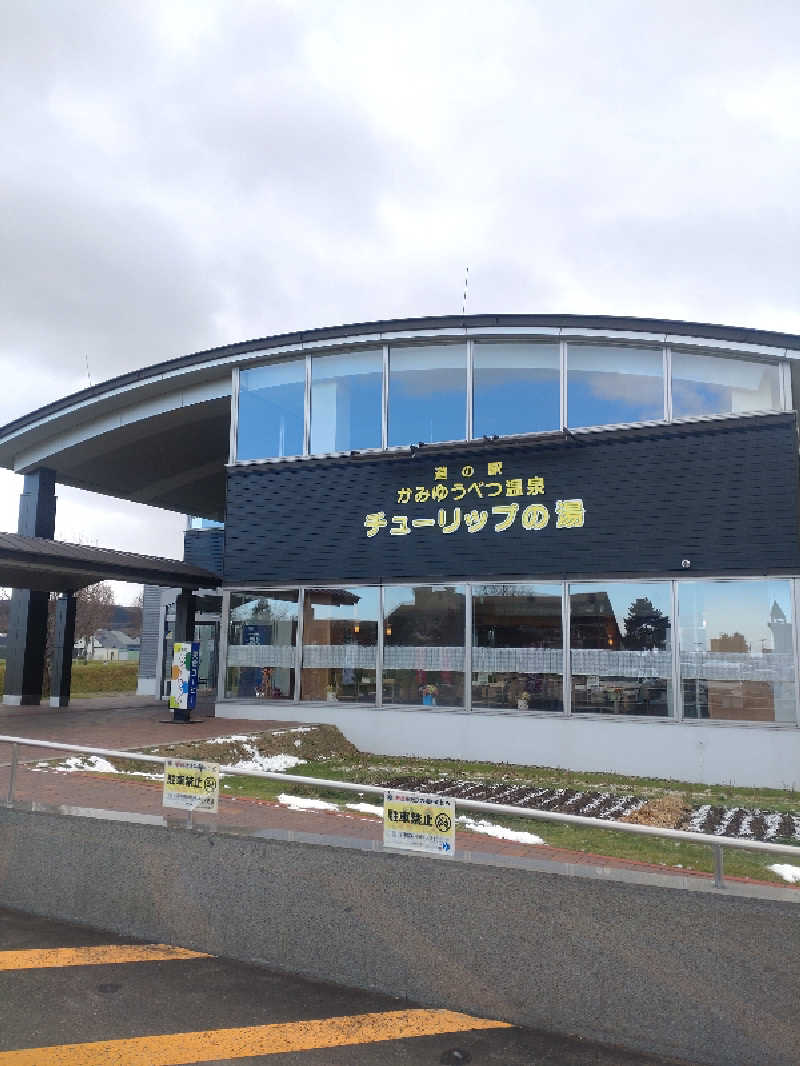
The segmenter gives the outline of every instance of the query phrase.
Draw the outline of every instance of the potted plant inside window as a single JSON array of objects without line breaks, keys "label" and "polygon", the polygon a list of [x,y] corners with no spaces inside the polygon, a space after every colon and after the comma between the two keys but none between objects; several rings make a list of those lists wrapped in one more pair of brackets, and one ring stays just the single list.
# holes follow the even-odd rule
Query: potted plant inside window
[{"label": "potted plant inside window", "polygon": [[438,689],[436,685],[428,683],[422,687],[422,701],[424,706],[436,706],[437,702],[436,698],[438,694]]}]

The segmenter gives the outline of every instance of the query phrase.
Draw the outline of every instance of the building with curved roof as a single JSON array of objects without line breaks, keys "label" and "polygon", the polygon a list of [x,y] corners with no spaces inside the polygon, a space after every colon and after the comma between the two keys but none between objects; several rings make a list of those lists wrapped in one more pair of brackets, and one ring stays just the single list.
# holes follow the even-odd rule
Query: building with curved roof
[{"label": "building with curved roof", "polygon": [[[373,750],[493,759],[697,780],[799,787],[800,743],[795,612],[800,564],[797,421],[800,337],[751,329],[608,316],[502,315],[395,320],[294,333],[197,353],[130,373],[50,404],[0,429],[0,463],[15,471],[193,515],[185,562],[219,572],[218,716],[336,722],[354,742]],[[161,603],[152,615],[163,632]]]}]

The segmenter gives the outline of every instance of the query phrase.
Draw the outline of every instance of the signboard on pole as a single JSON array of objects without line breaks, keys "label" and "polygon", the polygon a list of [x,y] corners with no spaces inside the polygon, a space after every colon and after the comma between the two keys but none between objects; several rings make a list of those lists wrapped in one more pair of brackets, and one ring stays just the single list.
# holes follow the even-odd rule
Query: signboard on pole
[{"label": "signboard on pole", "polygon": [[163,806],[177,809],[210,813],[217,813],[218,807],[220,772],[218,764],[207,762],[187,760],[167,760],[164,767]]},{"label": "signboard on pole", "polygon": [[448,857],[454,855],[455,839],[455,801],[452,797],[388,790],[384,794],[384,847],[438,854]]},{"label": "signboard on pole", "polygon": [[200,657],[200,642],[176,642],[174,646],[169,705],[172,710],[176,712],[175,719],[188,719],[196,704]]}]

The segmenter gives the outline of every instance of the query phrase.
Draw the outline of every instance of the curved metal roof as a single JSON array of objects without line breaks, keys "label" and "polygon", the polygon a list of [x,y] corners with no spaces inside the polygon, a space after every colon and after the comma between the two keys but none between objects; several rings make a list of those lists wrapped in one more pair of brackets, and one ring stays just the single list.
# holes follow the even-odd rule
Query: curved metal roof
[{"label": "curved metal roof", "polygon": [[632,316],[553,314],[521,314],[480,315],[476,314],[381,320],[279,334],[217,347],[178,357],[123,374],[52,402],[0,427],[0,443],[13,432],[73,406],[155,377],[167,379],[179,371],[222,361],[236,361],[235,357],[290,346],[301,346],[407,332],[461,330],[472,332],[487,329],[539,328],[569,332],[573,329],[654,334],[678,338],[701,338],[727,344],[763,346],[800,352],[800,335],[751,328]]},{"label": "curved metal roof", "polygon": [[770,356],[800,357],[800,336],[756,329],[660,319],[599,315],[507,314],[442,316],[384,320],[285,333],[197,352],[123,374],[52,402],[0,427],[0,466],[22,473],[44,466],[54,470],[57,482],[180,512],[222,520],[230,427],[231,369],[273,354],[277,358],[341,347],[465,338],[533,335],[629,342],[638,340],[684,347],[721,347]]}]

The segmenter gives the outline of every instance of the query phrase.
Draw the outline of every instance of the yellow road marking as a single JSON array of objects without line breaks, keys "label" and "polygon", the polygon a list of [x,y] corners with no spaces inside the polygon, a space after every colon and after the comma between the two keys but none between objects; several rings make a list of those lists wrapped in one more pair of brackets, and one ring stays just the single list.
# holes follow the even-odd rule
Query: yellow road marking
[{"label": "yellow road marking", "polygon": [[211,1030],[0,1052],[0,1066],[107,1066],[180,1066],[217,1060],[295,1052],[482,1029],[511,1028],[508,1023],[482,1019],[444,1010],[418,1009],[337,1017],[319,1020],[272,1024],[242,1028]]},{"label": "yellow road marking", "polygon": [[0,951],[0,971],[6,971],[86,965],[102,965],[123,963],[189,959],[210,957],[205,954],[163,944],[128,945],[104,945],[88,947]]}]

